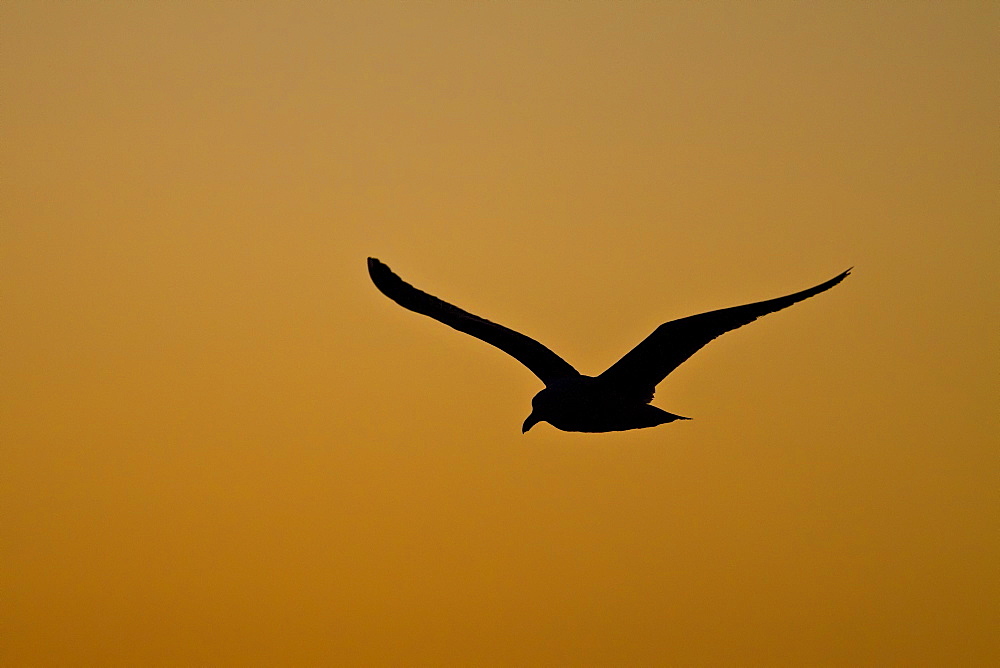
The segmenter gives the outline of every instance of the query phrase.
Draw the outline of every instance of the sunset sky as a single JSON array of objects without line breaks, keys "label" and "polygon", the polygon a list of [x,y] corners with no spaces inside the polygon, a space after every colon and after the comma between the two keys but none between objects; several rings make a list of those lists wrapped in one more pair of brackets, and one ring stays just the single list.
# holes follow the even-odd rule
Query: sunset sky
[{"label": "sunset sky", "polygon": [[[992,665],[1000,661],[1000,2],[528,2],[0,2],[0,665],[152,665]],[[802,290],[855,266],[841,286],[716,340],[660,384],[654,404],[694,420],[624,433],[591,435],[519,428],[541,383],[512,357],[398,306],[371,286],[366,257],[376,256],[417,287],[541,340],[585,373],[598,374],[665,320]]]}]

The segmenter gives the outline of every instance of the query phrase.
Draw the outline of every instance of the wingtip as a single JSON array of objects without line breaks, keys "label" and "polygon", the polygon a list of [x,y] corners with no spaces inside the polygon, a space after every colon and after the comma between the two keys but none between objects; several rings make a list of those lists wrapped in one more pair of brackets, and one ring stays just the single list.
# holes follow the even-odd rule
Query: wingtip
[{"label": "wingtip", "polygon": [[370,276],[374,279],[379,275],[391,274],[391,270],[386,265],[376,258],[370,256],[367,260],[367,266]]},{"label": "wingtip", "polygon": [[827,282],[831,287],[839,283],[849,276],[850,276],[852,271],[855,268],[852,266],[839,274],[829,281]]}]

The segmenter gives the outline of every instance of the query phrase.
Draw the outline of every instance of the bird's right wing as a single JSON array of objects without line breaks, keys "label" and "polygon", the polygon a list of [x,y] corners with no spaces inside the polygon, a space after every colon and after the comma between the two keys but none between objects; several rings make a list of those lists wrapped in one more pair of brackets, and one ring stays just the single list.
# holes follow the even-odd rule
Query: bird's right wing
[{"label": "bird's right wing", "polygon": [[722,334],[748,324],[762,316],[782,309],[832,288],[849,275],[849,269],[839,275],[814,287],[789,295],[759,302],[699,314],[668,322],[660,326],[643,341],[600,375],[599,379],[625,392],[652,398],[655,386],[672,371],[704,346]]},{"label": "bird's right wing", "polygon": [[547,385],[562,378],[579,376],[578,372],[568,363],[545,346],[531,338],[505,327],[472,314],[420,290],[405,282],[386,265],[375,258],[368,258],[368,270],[373,283],[386,296],[404,308],[430,317],[448,326],[484,341],[507,353],[522,363]]}]

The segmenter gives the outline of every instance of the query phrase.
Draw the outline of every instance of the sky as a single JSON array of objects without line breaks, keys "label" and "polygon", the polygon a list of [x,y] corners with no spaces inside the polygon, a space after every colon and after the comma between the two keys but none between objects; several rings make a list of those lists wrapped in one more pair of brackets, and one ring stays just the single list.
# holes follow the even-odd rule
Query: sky
[{"label": "sky", "polygon": [[[0,3],[0,306],[0,664],[20,665],[986,665],[1000,661],[1000,417],[1000,255],[1000,5],[994,2],[72,3],[16,1]],[[364,262],[378,256],[410,283],[542,341],[584,373],[598,374],[665,320],[798,291],[856,267],[839,287],[714,341],[660,384],[654,404],[694,420],[610,435],[563,433],[546,424],[519,433],[540,381],[501,351],[394,305],[371,286]]]}]

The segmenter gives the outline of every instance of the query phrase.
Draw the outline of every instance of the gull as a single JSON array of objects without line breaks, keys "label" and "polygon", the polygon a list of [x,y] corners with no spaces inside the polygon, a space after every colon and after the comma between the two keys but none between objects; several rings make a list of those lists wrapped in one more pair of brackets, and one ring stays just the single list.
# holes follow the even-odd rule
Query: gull
[{"label": "gull", "polygon": [[656,386],[670,373],[708,343],[723,334],[830,289],[850,275],[851,268],[829,280],[806,290],[768,300],[698,314],[665,323],[597,377],[584,375],[547,347],[530,337],[475,315],[420,290],[405,282],[386,265],[375,258],[368,258],[368,270],[373,283],[384,295],[406,309],[422,314],[492,345],[518,360],[538,377],[546,386],[532,398],[532,411],[522,425],[522,434],[542,420],[563,431],[597,433],[646,428],[689,418],[673,414],[651,405]]}]

